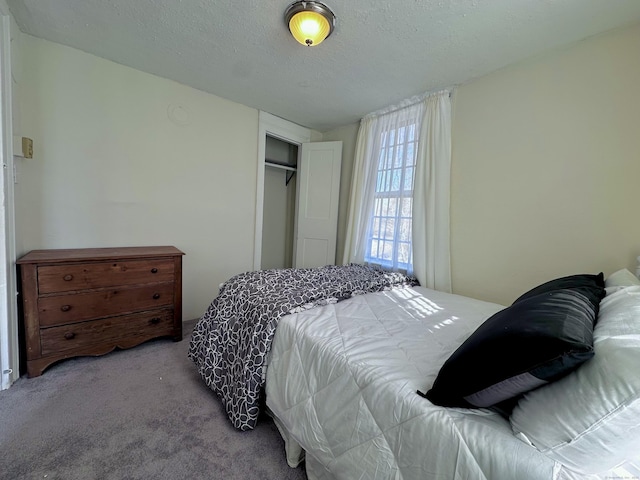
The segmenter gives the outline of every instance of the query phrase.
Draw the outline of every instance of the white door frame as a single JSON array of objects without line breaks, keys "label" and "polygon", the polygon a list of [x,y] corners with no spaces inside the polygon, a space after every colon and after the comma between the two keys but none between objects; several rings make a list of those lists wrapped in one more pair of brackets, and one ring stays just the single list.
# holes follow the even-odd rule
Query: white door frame
[{"label": "white door frame", "polygon": [[18,317],[17,312],[17,283],[15,262],[16,258],[14,185],[15,179],[12,139],[12,86],[11,63],[11,16],[4,6],[0,4],[0,162],[2,166],[0,177],[0,197],[1,201],[0,216],[0,389],[9,388],[19,375]]},{"label": "white door frame", "polygon": [[[266,139],[267,135],[284,141],[291,144],[300,145],[311,141],[311,130],[265,112],[259,111],[259,125],[257,171],[255,228],[254,237],[254,251],[253,270],[261,270],[262,237],[264,196],[264,186],[266,143]],[[300,155],[300,149],[298,149],[298,158]]]}]

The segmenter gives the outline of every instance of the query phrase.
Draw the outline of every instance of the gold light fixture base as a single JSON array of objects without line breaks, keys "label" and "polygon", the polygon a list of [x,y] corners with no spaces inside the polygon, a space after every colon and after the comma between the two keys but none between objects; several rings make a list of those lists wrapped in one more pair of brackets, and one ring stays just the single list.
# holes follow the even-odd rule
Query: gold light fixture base
[{"label": "gold light fixture base", "polygon": [[285,12],[285,20],[292,35],[296,40],[303,45],[310,46],[315,46],[321,43],[331,34],[335,26],[336,17],[332,11],[325,5],[316,1],[297,1],[288,6]]}]

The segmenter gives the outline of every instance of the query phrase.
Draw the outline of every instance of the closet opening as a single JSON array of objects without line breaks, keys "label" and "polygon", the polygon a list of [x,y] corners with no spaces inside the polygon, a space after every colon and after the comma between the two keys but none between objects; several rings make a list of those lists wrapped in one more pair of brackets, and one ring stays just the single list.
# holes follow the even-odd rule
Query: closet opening
[{"label": "closet opening", "polygon": [[297,191],[296,173],[298,166],[298,145],[267,135],[265,146],[264,173],[264,190],[263,205],[261,269],[290,268],[294,265],[294,239]]}]

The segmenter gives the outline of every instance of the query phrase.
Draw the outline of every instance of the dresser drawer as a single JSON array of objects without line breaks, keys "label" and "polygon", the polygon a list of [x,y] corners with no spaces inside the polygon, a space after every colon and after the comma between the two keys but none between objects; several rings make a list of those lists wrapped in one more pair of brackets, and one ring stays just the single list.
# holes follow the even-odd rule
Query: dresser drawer
[{"label": "dresser drawer", "polygon": [[111,344],[126,347],[128,342],[137,337],[154,337],[172,334],[174,314],[173,309],[169,308],[154,311],[115,317],[94,321],[78,323],[70,325],[40,329],[41,351],[42,356],[81,349],[97,344]]},{"label": "dresser drawer", "polygon": [[137,287],[106,289],[82,293],[45,296],[38,299],[38,310],[40,327],[61,325],[109,316],[147,310],[173,304],[174,298],[174,286],[171,282]]},{"label": "dresser drawer", "polygon": [[116,261],[48,266],[39,266],[37,270],[39,294],[43,294],[127,285],[136,285],[150,283],[172,282],[174,278],[174,259],[159,259]]}]

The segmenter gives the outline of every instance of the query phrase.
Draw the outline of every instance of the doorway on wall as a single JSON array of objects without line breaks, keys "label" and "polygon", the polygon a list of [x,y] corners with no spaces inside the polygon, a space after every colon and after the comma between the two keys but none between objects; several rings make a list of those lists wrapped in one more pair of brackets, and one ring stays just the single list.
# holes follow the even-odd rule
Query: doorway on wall
[{"label": "doorway on wall", "polygon": [[[264,112],[260,112],[258,151],[256,214],[254,248],[254,270],[269,268],[286,268],[290,265],[296,268],[306,268],[334,264],[336,243],[342,142],[311,142],[311,130],[292,123]],[[280,226],[276,226],[274,218],[278,218]],[[280,198],[277,202],[272,202],[272,197]]]},{"label": "doorway on wall", "polygon": [[262,248],[261,269],[290,268],[294,266],[294,252],[293,248],[296,206],[296,176],[298,160],[298,145],[267,135],[266,139],[265,152],[262,241]]}]

